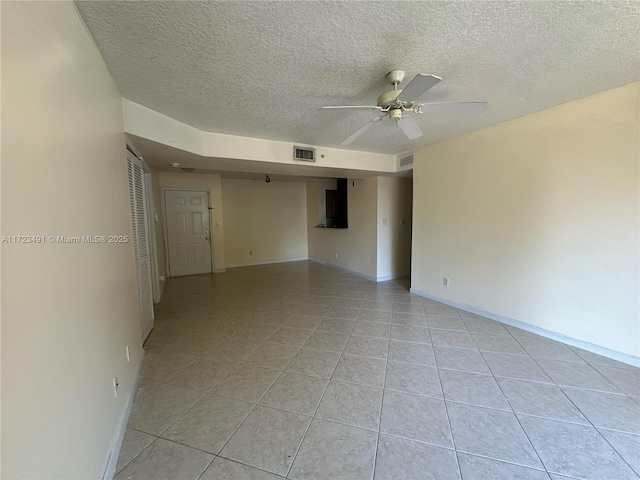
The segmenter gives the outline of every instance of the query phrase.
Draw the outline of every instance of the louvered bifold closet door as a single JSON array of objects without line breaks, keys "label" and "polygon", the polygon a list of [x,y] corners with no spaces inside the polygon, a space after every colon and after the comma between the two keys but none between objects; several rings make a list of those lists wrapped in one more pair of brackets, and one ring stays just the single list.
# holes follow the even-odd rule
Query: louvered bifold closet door
[{"label": "louvered bifold closet door", "polygon": [[144,341],[153,327],[153,303],[151,279],[146,211],[145,204],[145,191],[144,172],[142,163],[128,151],[128,165],[129,187],[133,233],[133,238],[137,281],[142,337]]}]

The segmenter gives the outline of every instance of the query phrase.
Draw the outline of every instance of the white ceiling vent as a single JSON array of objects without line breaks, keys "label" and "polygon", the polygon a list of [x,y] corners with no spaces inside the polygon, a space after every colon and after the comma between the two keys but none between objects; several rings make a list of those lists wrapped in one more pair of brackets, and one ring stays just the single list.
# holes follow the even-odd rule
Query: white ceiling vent
[{"label": "white ceiling vent", "polygon": [[413,165],[414,157],[413,153],[399,158],[399,166],[401,167],[405,167]]},{"label": "white ceiling vent", "polygon": [[315,149],[311,148],[306,148],[294,146],[294,160],[304,161],[311,162],[315,162]]}]

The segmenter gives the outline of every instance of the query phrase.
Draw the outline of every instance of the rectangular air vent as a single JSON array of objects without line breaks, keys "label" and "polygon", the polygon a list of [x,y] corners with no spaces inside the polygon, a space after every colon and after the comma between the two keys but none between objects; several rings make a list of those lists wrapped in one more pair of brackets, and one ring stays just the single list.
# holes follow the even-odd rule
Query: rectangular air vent
[{"label": "rectangular air vent", "polygon": [[304,161],[311,162],[315,162],[315,149],[311,148],[306,148],[294,146],[294,160]]},{"label": "rectangular air vent", "polygon": [[414,156],[413,154],[409,154],[402,157],[400,157],[399,164],[400,167],[404,167],[408,166],[413,165]]}]

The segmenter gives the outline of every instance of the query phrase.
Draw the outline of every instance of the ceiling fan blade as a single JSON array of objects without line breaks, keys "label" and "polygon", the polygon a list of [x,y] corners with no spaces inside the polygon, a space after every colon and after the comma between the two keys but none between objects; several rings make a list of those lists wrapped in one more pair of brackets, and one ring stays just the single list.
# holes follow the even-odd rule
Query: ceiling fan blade
[{"label": "ceiling fan blade", "polygon": [[398,97],[397,100],[403,102],[413,102],[431,88],[441,81],[441,78],[428,74],[417,74],[403,90]]},{"label": "ceiling fan blade", "polygon": [[428,103],[418,106],[423,113],[445,113],[464,114],[468,113],[473,114],[480,114],[487,110],[489,104],[486,102],[458,102],[450,103]]},{"label": "ceiling fan blade", "polygon": [[320,108],[325,109],[359,109],[378,110],[382,110],[382,107],[378,106],[361,106],[357,105],[359,106],[324,106]]},{"label": "ceiling fan blade", "polygon": [[385,116],[381,116],[373,119],[361,127],[341,143],[342,146],[351,144],[353,141],[363,134],[375,123],[381,120]]},{"label": "ceiling fan blade", "polygon": [[410,117],[406,116],[397,121],[397,124],[408,138],[411,140],[421,137],[424,134],[415,121]]}]

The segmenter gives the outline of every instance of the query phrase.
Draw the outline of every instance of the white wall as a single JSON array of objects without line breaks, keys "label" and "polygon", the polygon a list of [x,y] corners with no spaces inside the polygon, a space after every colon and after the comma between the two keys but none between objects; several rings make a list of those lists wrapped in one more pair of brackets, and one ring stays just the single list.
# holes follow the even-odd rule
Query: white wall
[{"label": "white wall", "polygon": [[[310,181],[307,185],[308,251],[309,257],[317,260],[362,274],[372,279],[376,279],[377,273],[376,227],[377,217],[377,184],[376,177],[371,177],[361,180],[348,179],[348,229],[316,228],[318,212],[319,185],[318,181]],[[339,258],[334,258],[337,252]]]},{"label": "white wall", "polygon": [[307,227],[306,184],[301,182],[289,182],[246,180],[222,178],[222,195],[224,207],[224,223],[225,261],[227,267],[273,262],[307,259]]},{"label": "white wall", "polygon": [[[195,173],[172,172],[158,171],[158,184],[161,190],[174,188],[181,189],[206,190],[210,192],[210,201],[213,208],[211,212],[212,244],[211,242],[212,255],[215,271],[224,271],[225,267],[225,254],[224,231],[223,215],[222,182],[220,175]],[[165,255],[163,250],[158,244],[158,255]],[[164,203],[164,198],[162,194],[160,197],[162,203]]]},{"label": "white wall", "polygon": [[[124,416],[128,396],[142,353],[132,243],[122,244],[2,244],[2,474],[3,478],[101,478]],[[3,2],[1,23],[2,63],[2,235],[132,235],[121,99],[105,65],[71,2]],[[114,398],[112,380],[116,375],[119,380],[119,396]],[[126,362],[125,345],[131,346],[131,363]]]},{"label": "white wall", "polygon": [[[636,83],[426,147],[416,152],[414,171],[414,210],[412,287],[432,295],[524,322],[620,352],[638,356],[640,352],[639,269],[639,94],[640,83]],[[450,287],[442,286],[442,277],[450,277]]]},{"label": "white wall", "polygon": [[394,278],[400,278],[409,276],[411,263],[411,220],[412,198],[412,178],[377,177],[377,273],[378,281]]}]

